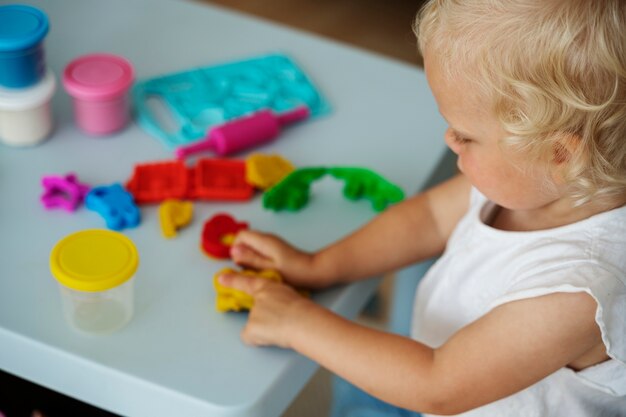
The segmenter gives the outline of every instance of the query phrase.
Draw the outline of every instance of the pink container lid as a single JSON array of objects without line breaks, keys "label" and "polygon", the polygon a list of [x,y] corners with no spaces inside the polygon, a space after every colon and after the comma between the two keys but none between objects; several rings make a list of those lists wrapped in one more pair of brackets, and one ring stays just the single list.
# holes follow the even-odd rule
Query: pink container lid
[{"label": "pink container lid", "polygon": [[82,56],[70,62],[66,67],[63,74],[63,84],[69,95],[75,98],[90,100],[104,100],[117,97],[127,92],[134,80],[134,71],[131,63],[124,58],[113,54],[98,53]]}]

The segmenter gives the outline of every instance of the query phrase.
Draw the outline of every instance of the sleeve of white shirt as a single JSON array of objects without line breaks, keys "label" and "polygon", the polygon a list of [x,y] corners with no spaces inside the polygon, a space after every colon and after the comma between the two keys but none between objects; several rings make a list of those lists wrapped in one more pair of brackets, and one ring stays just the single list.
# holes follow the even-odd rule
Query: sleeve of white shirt
[{"label": "sleeve of white shirt", "polygon": [[592,381],[585,381],[598,385],[598,388],[618,396],[626,396],[626,283],[621,279],[625,279],[595,263],[581,261],[567,266],[562,265],[553,269],[544,269],[541,274],[526,277],[512,285],[506,292],[492,303],[491,308],[516,300],[526,299],[559,292],[585,292],[592,296],[598,304],[595,319],[601,331],[602,338],[608,355],[616,362],[612,375],[602,375]]}]

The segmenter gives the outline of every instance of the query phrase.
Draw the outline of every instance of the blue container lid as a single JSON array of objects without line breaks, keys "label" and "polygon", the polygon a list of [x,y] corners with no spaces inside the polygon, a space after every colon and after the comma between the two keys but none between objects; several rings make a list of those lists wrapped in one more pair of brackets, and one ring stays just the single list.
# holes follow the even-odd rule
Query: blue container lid
[{"label": "blue container lid", "polygon": [[9,5],[7,6],[0,6],[0,52],[5,52],[19,50],[28,48],[40,42],[47,34],[49,28],[48,17],[40,10],[31,6],[21,5]]}]

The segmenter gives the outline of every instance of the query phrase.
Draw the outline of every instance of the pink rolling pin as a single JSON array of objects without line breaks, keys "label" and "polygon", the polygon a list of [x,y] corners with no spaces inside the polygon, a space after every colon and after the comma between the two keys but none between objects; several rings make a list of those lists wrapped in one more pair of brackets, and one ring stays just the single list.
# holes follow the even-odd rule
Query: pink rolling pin
[{"label": "pink rolling pin", "polygon": [[176,149],[176,158],[183,159],[192,154],[207,150],[210,150],[219,155],[224,156],[266,143],[276,138],[280,133],[283,126],[308,118],[310,114],[308,107],[302,106],[280,114],[276,114],[269,110],[262,110],[255,113],[210,129],[206,138],[199,142]]}]

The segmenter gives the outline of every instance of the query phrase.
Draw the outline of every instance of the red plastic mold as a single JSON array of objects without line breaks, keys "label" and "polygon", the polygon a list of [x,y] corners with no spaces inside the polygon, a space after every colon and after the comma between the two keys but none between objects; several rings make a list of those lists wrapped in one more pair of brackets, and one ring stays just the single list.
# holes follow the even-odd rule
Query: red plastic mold
[{"label": "red plastic mold", "polygon": [[170,198],[179,199],[183,199],[187,197],[189,186],[189,177],[186,166],[180,161],[166,161],[160,162],[141,164],[134,167],[133,175],[126,185],[126,189],[133,195],[136,203],[151,203],[160,202]]},{"label": "red plastic mold", "polygon": [[231,215],[224,213],[218,213],[205,222],[202,233],[201,240],[201,244],[202,248],[206,254],[214,258],[221,259],[229,259],[231,243],[228,240],[228,236],[233,237],[240,231],[248,228],[248,224],[244,222],[237,222]]},{"label": "red plastic mold", "polygon": [[241,201],[251,199],[254,193],[254,187],[246,182],[246,163],[242,160],[234,160],[205,158],[198,161],[195,167],[186,167],[183,161],[168,161],[140,164],[135,166],[132,177],[126,184],[126,188],[133,196],[136,203],[155,203],[170,199],[197,199],[210,200]]},{"label": "red plastic mold", "polygon": [[200,159],[194,168],[190,169],[190,185],[189,198],[211,200],[249,200],[254,195],[254,187],[246,182],[246,166],[245,161],[239,160],[215,159]]}]

